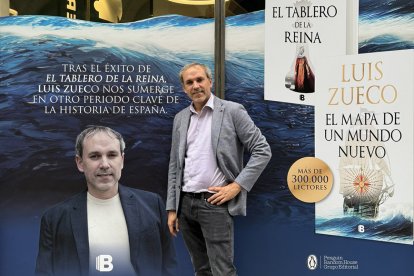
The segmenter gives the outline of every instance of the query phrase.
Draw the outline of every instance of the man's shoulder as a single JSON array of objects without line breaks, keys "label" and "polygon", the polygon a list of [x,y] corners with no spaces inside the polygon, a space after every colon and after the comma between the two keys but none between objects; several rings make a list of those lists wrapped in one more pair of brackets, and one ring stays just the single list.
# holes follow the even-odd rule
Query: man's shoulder
[{"label": "man's shoulder", "polygon": [[44,216],[51,216],[58,215],[62,214],[71,210],[77,205],[82,202],[82,199],[85,198],[85,204],[86,202],[86,190],[82,192],[74,195],[50,207],[44,212]]},{"label": "man's shoulder", "polygon": [[175,130],[180,127],[181,123],[185,122],[186,119],[184,118],[189,118],[189,117],[191,113],[190,108],[188,105],[187,107],[178,112],[174,117],[174,120],[173,127]]},{"label": "man's shoulder", "polygon": [[182,116],[186,113],[190,112],[190,107],[188,106],[184,108],[178,112],[175,116],[175,118],[178,118]]},{"label": "man's shoulder", "polygon": [[232,101],[221,99],[217,97],[215,97],[215,104],[221,106],[225,107],[226,108],[233,109],[237,109],[244,108],[242,104]]},{"label": "man's shoulder", "polygon": [[146,200],[155,201],[153,200],[157,200],[161,197],[157,194],[152,192],[139,189],[126,186],[122,185],[121,187],[120,185],[120,193],[122,198],[122,195],[131,196],[139,199]]},{"label": "man's shoulder", "polygon": [[126,204],[125,206],[130,206],[127,208],[133,208],[131,209],[137,208],[142,215],[148,217],[159,217],[160,212],[166,209],[165,208],[162,198],[158,194],[151,192],[129,187],[121,185],[119,190],[120,194],[120,198],[123,205]]}]

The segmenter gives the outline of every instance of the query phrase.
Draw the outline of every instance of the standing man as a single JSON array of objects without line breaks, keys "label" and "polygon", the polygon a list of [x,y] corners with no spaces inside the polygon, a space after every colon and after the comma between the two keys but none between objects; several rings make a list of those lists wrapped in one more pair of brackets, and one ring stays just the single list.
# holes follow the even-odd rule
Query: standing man
[{"label": "standing man", "polygon": [[119,181],[124,163],[125,142],[119,133],[107,127],[99,126],[93,126],[86,129],[79,134],[76,141],[76,163],[79,170],[85,174],[87,189],[79,194],[49,209],[43,216],[41,222],[39,249],[36,266],[36,275],[120,275],[124,276],[131,275],[154,276],[173,275],[175,264],[175,254],[171,237],[168,231],[167,222],[167,216],[164,205],[158,195],[120,185]]},{"label": "standing man", "polygon": [[[249,116],[243,106],[233,102],[222,100],[211,94],[212,78],[210,69],[203,64],[193,63],[185,66],[180,73],[180,79],[184,90],[192,101],[191,105],[177,114],[174,119],[169,169],[167,202],[166,207],[168,211],[168,226],[170,231],[174,236],[181,230],[197,276],[206,275],[225,276],[236,275],[236,269],[233,263],[234,248],[233,225],[232,215],[246,215],[246,199],[247,195],[271,158],[271,150],[266,140]],[[243,152],[245,147],[250,154],[250,159],[243,169]]]}]

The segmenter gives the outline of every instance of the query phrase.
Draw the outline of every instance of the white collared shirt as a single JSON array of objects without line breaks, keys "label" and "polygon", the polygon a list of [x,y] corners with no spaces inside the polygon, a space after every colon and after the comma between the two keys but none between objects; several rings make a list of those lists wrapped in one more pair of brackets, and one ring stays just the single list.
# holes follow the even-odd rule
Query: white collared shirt
[{"label": "white collared shirt", "polygon": [[208,192],[208,187],[215,186],[223,186],[226,182],[226,178],[218,166],[216,158],[213,152],[211,136],[212,121],[214,106],[214,96],[211,94],[210,98],[200,112],[196,112],[192,103],[190,109],[192,113],[189,126],[187,133],[187,139],[184,174],[184,182],[183,191],[188,192]]}]

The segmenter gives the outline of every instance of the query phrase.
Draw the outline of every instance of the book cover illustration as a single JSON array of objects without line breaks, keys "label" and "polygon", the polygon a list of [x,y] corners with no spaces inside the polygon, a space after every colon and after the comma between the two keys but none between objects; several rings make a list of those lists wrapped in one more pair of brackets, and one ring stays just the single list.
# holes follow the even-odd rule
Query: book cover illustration
[{"label": "book cover illustration", "polygon": [[[356,46],[356,31],[357,13],[352,9],[357,6],[357,1],[342,1],[334,0],[330,1],[310,0],[284,1],[266,1],[265,32],[265,99],[300,104],[313,105],[316,98],[315,81],[318,77],[318,70],[319,64],[325,56],[346,54],[350,43]],[[350,26],[354,23],[354,29]]]},{"label": "book cover illustration", "polygon": [[315,107],[315,156],[325,161],[334,173],[334,185],[330,195],[324,200],[316,204],[316,233],[374,240],[409,244],[413,244],[413,130],[414,54],[413,50],[376,53],[330,58],[321,67],[321,78],[317,85],[321,95]]}]

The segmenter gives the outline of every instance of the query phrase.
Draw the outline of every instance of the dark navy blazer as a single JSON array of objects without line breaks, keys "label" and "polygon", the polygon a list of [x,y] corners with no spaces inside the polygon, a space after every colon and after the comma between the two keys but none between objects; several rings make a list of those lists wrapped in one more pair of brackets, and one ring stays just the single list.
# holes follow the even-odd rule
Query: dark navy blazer
[{"label": "dark navy blazer", "polygon": [[[176,263],[174,246],[167,225],[167,217],[164,205],[160,197],[156,194],[119,185],[119,194],[128,229],[131,263],[137,275],[147,276],[164,275],[174,275]],[[39,248],[36,265],[36,275],[89,275],[89,249],[87,219],[87,190],[47,210],[43,216],[41,222]]]}]

